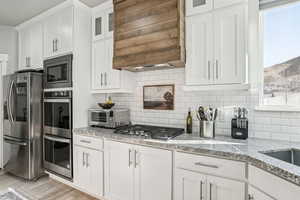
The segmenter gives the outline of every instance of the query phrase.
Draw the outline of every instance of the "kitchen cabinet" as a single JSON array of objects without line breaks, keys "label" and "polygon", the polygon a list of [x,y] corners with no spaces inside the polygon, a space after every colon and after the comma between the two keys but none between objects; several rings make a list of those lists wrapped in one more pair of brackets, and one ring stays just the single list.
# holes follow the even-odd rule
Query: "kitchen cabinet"
[{"label": "kitchen cabinet", "polygon": [[186,76],[186,85],[209,85],[214,83],[213,74],[214,76],[213,61],[213,16],[210,12],[209,14],[196,16],[188,18],[186,22],[187,24],[187,44],[186,42],[187,51]]},{"label": "kitchen cabinet", "polygon": [[158,200],[172,200],[172,152],[167,150],[156,149],[112,141],[107,141],[105,148],[105,163],[107,171],[105,173],[105,198],[112,200],[151,200],[155,199]]},{"label": "kitchen cabinet", "polygon": [[226,85],[245,84],[246,80],[246,13],[247,13],[245,4],[241,4],[214,11],[206,14],[193,16],[187,18],[187,51],[186,82],[186,86]]},{"label": "kitchen cabinet", "polygon": [[72,52],[73,44],[73,6],[72,6],[62,9],[51,16],[47,17],[44,22],[44,58],[47,58]]},{"label": "kitchen cabinet", "polygon": [[[249,200],[258,200],[262,199],[267,200],[271,199],[282,200],[292,200],[299,199],[300,193],[300,188],[299,186],[289,182],[277,176],[271,174],[259,168],[249,165],[249,179],[248,177],[249,185],[250,188],[249,193],[250,197],[254,197],[254,199],[249,198],[251,199]],[[258,188],[260,190],[259,191],[254,189]],[[261,191],[261,193],[258,192]],[[268,198],[263,198],[266,197]]]},{"label": "kitchen cabinet", "polygon": [[101,39],[108,38],[112,38],[113,34],[114,22],[113,18],[114,18],[113,10],[112,6],[105,6],[108,4],[105,4],[100,6],[93,11],[94,12],[92,20],[93,31],[92,29],[93,36],[93,40],[95,41]]},{"label": "kitchen cabinet", "polygon": [[113,46],[113,39],[104,39],[106,40],[101,40],[95,41],[92,45],[92,59],[93,57],[92,66],[92,88],[93,90],[102,89],[116,89],[121,87],[120,82],[120,76],[121,72],[119,70],[115,70],[112,68]]},{"label": "kitchen cabinet", "polygon": [[94,196],[98,196],[99,197],[104,195],[103,190],[104,190],[103,163],[103,153],[101,150],[94,148],[93,143],[98,144],[100,143],[94,141],[97,139],[93,139],[85,137],[81,137],[75,142],[74,149],[74,182],[77,187],[82,190]]},{"label": "kitchen cabinet", "polygon": [[19,70],[26,69],[31,69],[42,68],[43,66],[43,32],[42,23],[40,22],[36,22],[36,23],[28,25],[24,27],[18,29],[19,35]]},{"label": "kitchen cabinet", "polygon": [[248,199],[246,200],[275,200],[275,199],[267,195],[253,187],[249,186],[248,190],[249,196],[248,194]]},{"label": "kitchen cabinet", "polygon": [[245,183],[228,179],[212,176],[208,176],[203,174],[181,169],[176,169],[175,174],[175,191],[174,189],[175,195],[174,194],[175,200],[222,200],[241,200],[245,198]]},{"label": "kitchen cabinet", "polygon": [[209,157],[178,152],[176,151],[174,164],[175,170],[174,177],[175,175],[174,188],[174,199],[177,200],[226,200],[240,200],[245,199],[246,193],[246,185],[245,181],[246,175],[246,163]]},{"label": "kitchen cabinet", "polygon": [[189,16],[193,15],[200,14],[211,11],[215,9],[226,7],[236,4],[245,2],[245,0],[187,0],[186,3],[186,15]]}]

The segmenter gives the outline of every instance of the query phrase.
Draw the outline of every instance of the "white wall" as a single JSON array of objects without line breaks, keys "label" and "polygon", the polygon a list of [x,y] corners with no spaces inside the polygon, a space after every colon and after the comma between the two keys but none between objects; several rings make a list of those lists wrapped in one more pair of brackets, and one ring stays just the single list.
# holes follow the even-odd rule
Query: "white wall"
[{"label": "white wall", "polygon": [[18,68],[18,34],[16,30],[12,27],[6,26],[0,26],[0,54],[8,54],[8,65],[7,70],[8,68],[8,73],[12,73],[14,71]]}]

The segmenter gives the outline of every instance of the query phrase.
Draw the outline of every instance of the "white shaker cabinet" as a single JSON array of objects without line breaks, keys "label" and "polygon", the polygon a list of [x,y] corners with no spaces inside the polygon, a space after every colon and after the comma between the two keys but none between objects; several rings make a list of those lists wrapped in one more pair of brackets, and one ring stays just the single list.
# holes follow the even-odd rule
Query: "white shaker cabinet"
[{"label": "white shaker cabinet", "polygon": [[245,84],[246,80],[246,16],[246,5],[242,4],[213,11],[205,14],[187,17],[187,27],[186,31],[187,35],[186,42],[187,50],[186,79],[186,86],[228,85],[240,85]]},{"label": "white shaker cabinet", "polygon": [[103,152],[91,149],[78,146],[75,146],[74,150],[75,156],[74,162],[77,167],[76,179],[76,183],[78,187],[91,194],[98,196],[103,196]]},{"label": "white shaker cabinet", "polygon": [[172,152],[167,150],[156,149],[112,141],[108,141],[105,146],[105,154],[106,152],[105,161],[106,168],[105,175],[105,197],[110,200],[172,200]]},{"label": "white shaker cabinet", "polygon": [[186,45],[187,51],[186,76],[186,85],[197,85],[201,84],[202,85],[213,84],[214,82],[213,73],[214,75],[213,66],[213,16],[210,12],[209,14],[190,17],[186,19],[187,27],[186,35],[187,39]]},{"label": "white shaker cabinet", "polygon": [[118,142],[108,141],[105,144],[105,161],[104,159],[105,165],[105,197],[110,200],[134,200],[134,169],[135,171],[134,164],[134,154],[133,145]]},{"label": "white shaker cabinet", "polygon": [[113,19],[114,15],[113,14],[113,8],[105,5],[102,5],[95,9],[94,12],[92,20],[93,29],[92,30],[93,36],[93,40],[95,41],[100,39],[111,38],[112,38],[113,34],[113,27],[114,29]]},{"label": "white shaker cabinet", "polygon": [[35,22],[37,23],[27,25],[23,27],[18,28],[19,34],[19,70],[26,69],[31,69],[42,68],[43,64],[43,32],[42,23],[40,22]]},{"label": "white shaker cabinet", "polygon": [[100,197],[104,195],[104,166],[103,162],[104,158],[103,147],[103,140],[101,139],[75,135],[74,138],[74,151],[73,155],[74,165],[74,182],[76,186],[81,190],[90,194],[97,197]]},{"label": "white shaker cabinet", "polygon": [[120,77],[121,71],[112,69],[113,47],[113,40],[111,39],[104,39],[106,40],[101,40],[95,41],[92,45],[92,59],[93,57],[92,66],[92,88],[93,90],[102,89],[116,89],[121,87],[120,81],[121,81]]},{"label": "white shaker cabinet", "polygon": [[47,18],[44,23],[44,58],[47,58],[55,56],[60,55],[66,54],[72,52],[73,46],[73,6],[70,6],[59,11],[51,16],[47,17]]},{"label": "white shaker cabinet", "polygon": [[236,84],[245,82],[246,58],[246,9],[244,5],[237,5],[224,9],[214,12],[214,52],[215,58],[214,62],[215,66],[215,84]]},{"label": "white shaker cabinet", "polygon": [[176,169],[175,173],[175,177],[174,184],[175,188],[174,193],[175,193],[174,198],[174,200],[203,200],[207,199],[206,180],[206,176],[201,174],[186,170]]}]

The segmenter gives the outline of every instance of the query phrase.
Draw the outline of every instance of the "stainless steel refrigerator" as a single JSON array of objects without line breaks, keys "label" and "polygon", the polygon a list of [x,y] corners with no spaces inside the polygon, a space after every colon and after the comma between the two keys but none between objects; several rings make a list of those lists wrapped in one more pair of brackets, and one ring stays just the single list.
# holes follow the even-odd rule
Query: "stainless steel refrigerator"
[{"label": "stainless steel refrigerator", "polygon": [[6,171],[17,176],[30,180],[38,178],[42,173],[42,96],[42,80],[43,74],[38,72],[21,72],[10,75],[3,76],[3,97],[4,107],[3,127],[4,143],[10,145],[9,152],[10,156],[8,162],[4,167]]}]

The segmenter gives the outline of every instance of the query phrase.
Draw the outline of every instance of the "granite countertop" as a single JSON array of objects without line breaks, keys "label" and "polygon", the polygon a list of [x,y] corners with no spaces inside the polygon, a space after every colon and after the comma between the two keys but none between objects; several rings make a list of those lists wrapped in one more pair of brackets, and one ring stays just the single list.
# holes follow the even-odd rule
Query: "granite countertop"
[{"label": "granite countertop", "polygon": [[136,136],[121,135],[113,133],[114,130],[109,129],[95,128],[88,127],[86,128],[79,128],[74,130],[74,134],[82,135],[92,137],[109,139],[133,144],[144,145],[159,148],[167,149],[196,154],[212,156],[231,160],[247,162],[254,166],[258,167],[275,175],[300,186],[300,167],[288,163],[268,156],[261,153],[265,151],[291,149],[291,148],[300,149],[300,143],[263,139],[258,139],[250,138],[246,140],[235,140],[229,137],[223,137],[221,136],[217,137],[213,140],[202,139],[194,135],[183,134],[169,141],[164,141],[148,139]]}]

